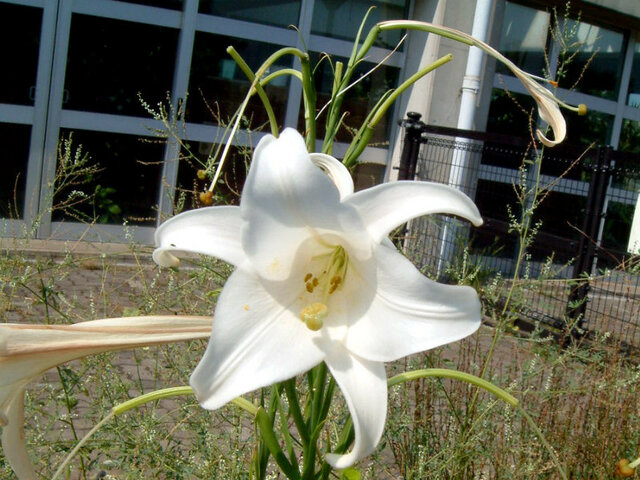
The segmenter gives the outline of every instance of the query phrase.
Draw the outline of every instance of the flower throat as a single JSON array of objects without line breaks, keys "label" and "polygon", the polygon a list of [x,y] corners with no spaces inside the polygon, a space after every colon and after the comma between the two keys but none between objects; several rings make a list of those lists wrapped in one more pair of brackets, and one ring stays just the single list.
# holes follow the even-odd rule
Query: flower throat
[{"label": "flower throat", "polygon": [[321,257],[329,257],[322,271],[317,276],[311,273],[307,273],[303,280],[306,292],[320,296],[320,300],[309,304],[302,308],[300,312],[300,318],[310,330],[317,331],[323,326],[323,321],[328,314],[328,309],[327,305],[329,296],[338,290],[342,288],[346,277],[349,260],[348,255],[342,246],[337,246],[329,253]]}]

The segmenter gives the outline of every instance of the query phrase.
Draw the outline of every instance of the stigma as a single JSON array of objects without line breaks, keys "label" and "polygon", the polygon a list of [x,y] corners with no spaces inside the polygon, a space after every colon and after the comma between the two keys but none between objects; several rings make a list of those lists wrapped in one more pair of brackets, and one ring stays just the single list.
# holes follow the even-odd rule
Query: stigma
[{"label": "stigma", "polygon": [[328,307],[323,303],[315,302],[302,308],[300,314],[300,318],[311,331],[318,331],[323,325],[323,320],[328,316]]}]

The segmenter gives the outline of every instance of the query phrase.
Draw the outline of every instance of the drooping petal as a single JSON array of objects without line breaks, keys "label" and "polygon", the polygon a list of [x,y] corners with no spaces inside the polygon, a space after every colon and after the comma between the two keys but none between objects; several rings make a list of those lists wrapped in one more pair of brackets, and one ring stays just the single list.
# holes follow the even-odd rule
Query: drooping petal
[{"label": "drooping petal", "polygon": [[446,185],[427,182],[405,181],[398,181],[379,185],[356,193],[346,198],[343,202],[356,208],[365,226],[375,241],[380,242],[394,228],[413,218],[423,215],[432,214],[449,214],[458,216],[466,219],[477,226],[482,224],[482,219],[477,208],[471,199],[460,191]]},{"label": "drooping petal", "polygon": [[299,309],[292,308],[299,293],[283,286],[273,285],[281,291],[267,291],[255,276],[237,269],[228,280],[218,301],[212,328],[212,338],[202,359],[192,374],[190,382],[199,401],[203,407],[212,410],[220,407],[239,395],[292,377],[308,370],[323,360],[324,353],[313,340],[319,333],[310,331],[299,318]]},{"label": "drooping petal", "polygon": [[414,353],[431,349],[463,338],[475,332],[479,328],[481,317],[481,307],[476,291],[470,287],[445,285],[430,280],[421,274],[412,263],[394,249],[381,245],[376,252],[378,259],[377,289],[376,294],[367,311],[349,330],[345,343],[348,350],[364,358],[374,361],[391,361]]},{"label": "drooping petal", "polygon": [[71,360],[93,354],[130,348],[210,337],[210,317],[184,317],[172,316],[131,317],[97,320],[67,325],[0,324],[0,423],[3,427],[1,439],[3,454],[20,480],[36,479],[24,442],[24,430],[23,391],[29,382],[51,368]]},{"label": "drooping petal", "polygon": [[341,199],[354,192],[354,186],[352,177],[348,169],[344,165],[344,164],[328,154],[320,153],[311,153],[310,157],[313,163],[324,171],[331,179],[339,190]]},{"label": "drooping petal", "polygon": [[305,240],[322,232],[343,232],[362,228],[355,211],[341,206],[339,191],[330,178],[312,163],[303,139],[294,129],[285,129],[277,140],[269,134],[262,138],[255,150],[251,167],[243,191],[240,208],[246,223],[242,237],[243,247],[253,266],[264,279],[281,280],[288,278],[295,262],[301,259],[294,253]]},{"label": "drooping petal", "polygon": [[240,208],[233,206],[221,206],[219,207],[207,207],[184,212],[171,218],[158,227],[155,234],[155,242],[157,247],[153,254],[154,261],[160,265],[174,267],[178,265],[179,261],[175,254],[182,252],[198,253],[216,257],[234,265],[238,266],[247,258],[242,249],[240,238],[243,221],[240,215]]},{"label": "drooping petal", "polygon": [[352,450],[345,455],[327,454],[324,459],[335,468],[342,469],[350,466],[360,459],[368,455],[374,451],[382,435],[385,423],[387,406],[387,390],[385,369],[382,363],[369,361],[351,354],[339,345],[329,355],[325,361],[341,390],[348,406],[353,423],[355,435],[355,440]]},{"label": "drooping petal", "polygon": [[5,410],[7,425],[2,428],[1,442],[3,455],[13,470],[16,477],[20,480],[35,480],[37,477],[27,451],[25,442],[24,431],[24,389],[18,389],[12,396]]},{"label": "drooping petal", "polygon": [[548,147],[552,147],[562,142],[566,135],[566,122],[562,114],[557,102],[553,100],[553,94],[547,89],[539,84],[533,79],[530,78],[514,65],[507,65],[522,83],[536,101],[540,118],[550,126],[553,131],[554,136],[554,140],[551,140],[543,134],[541,130],[537,129],[536,133],[540,141]]}]

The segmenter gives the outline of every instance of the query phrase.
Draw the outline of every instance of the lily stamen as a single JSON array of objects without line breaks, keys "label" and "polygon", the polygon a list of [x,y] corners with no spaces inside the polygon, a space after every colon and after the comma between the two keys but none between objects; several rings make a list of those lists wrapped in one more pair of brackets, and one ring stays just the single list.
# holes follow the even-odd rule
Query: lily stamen
[{"label": "lily stamen", "polygon": [[342,246],[336,246],[331,253],[327,254],[328,260],[326,266],[318,276],[308,272],[304,277],[305,289],[308,293],[312,294],[316,291],[316,287],[320,289],[320,295],[317,297],[320,301],[313,302],[303,307],[300,313],[300,317],[305,323],[310,330],[317,331],[322,327],[324,318],[328,315],[328,309],[327,305],[329,296],[342,286],[346,277],[347,269],[349,261],[348,255]]}]

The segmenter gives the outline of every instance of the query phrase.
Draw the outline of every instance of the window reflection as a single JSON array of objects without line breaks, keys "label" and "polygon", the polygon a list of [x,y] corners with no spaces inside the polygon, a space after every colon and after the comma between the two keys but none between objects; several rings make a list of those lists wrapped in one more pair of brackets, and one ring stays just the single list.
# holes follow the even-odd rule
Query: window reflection
[{"label": "window reflection", "polygon": [[[312,24],[312,33],[325,36],[347,40],[354,40],[367,11],[372,7],[376,7],[370,11],[363,33],[364,37],[372,26],[381,21],[407,18],[409,1],[405,0],[352,0],[348,2],[341,0],[315,0],[314,4]],[[402,37],[404,31],[398,30],[390,30],[379,34],[375,45],[386,48],[395,48]]]},{"label": "window reflection", "polygon": [[3,73],[0,77],[0,103],[7,103],[27,105],[33,105],[35,98],[35,89],[42,14],[42,9],[16,5],[0,4],[0,63],[3,69]]},{"label": "window reflection", "polygon": [[594,111],[588,111],[587,115],[581,116],[573,112],[563,111],[567,124],[567,139],[570,139],[572,144],[576,144],[589,145],[593,143],[597,145],[605,145],[610,142],[614,116],[603,113]]},{"label": "window reflection", "polygon": [[[546,66],[545,53],[550,21],[549,13],[506,1],[500,41],[498,50],[518,66],[528,72],[542,76]],[[506,67],[498,61],[496,68],[499,73],[510,73]]]},{"label": "window reflection", "polygon": [[0,178],[0,218],[22,218],[24,213],[25,187],[31,130],[31,126],[5,123],[0,123],[0,143],[3,149],[2,160],[0,164],[2,171]]},{"label": "window reflection", "polygon": [[68,109],[117,114],[147,116],[139,101],[138,92],[150,105],[166,99],[167,92],[171,91],[178,33],[175,29],[84,15],[74,14],[72,19],[65,85],[64,107]]},{"label": "window reflection", "polygon": [[631,75],[628,92],[627,105],[637,108],[640,108],[640,41],[636,41],[634,51]]},{"label": "window reflection", "polygon": [[[557,78],[561,87],[570,89],[574,88],[580,92],[609,99],[616,99],[618,91],[624,57],[622,51],[624,39],[622,33],[616,32],[584,22],[577,22],[573,20],[567,20],[564,29],[570,36],[566,43],[566,49],[560,53]],[[560,68],[565,60],[569,63],[565,67]]]},{"label": "window reflection", "polygon": [[[196,32],[189,88],[189,100],[187,105],[186,120],[190,122],[201,122],[215,124],[226,124],[243,101],[251,84],[232,58],[225,52],[228,46],[232,44],[254,72],[273,53],[281,47],[275,45],[200,32]],[[282,76],[267,84],[265,90],[278,120],[282,124],[284,120],[288,95],[289,76]],[[250,127],[255,128],[267,122],[268,118],[261,102],[256,94],[250,101],[244,115],[248,120]],[[291,56],[285,56],[280,60],[281,64],[272,66],[271,71],[291,67]]]},{"label": "window reflection", "polygon": [[232,1],[224,0],[200,0],[199,7],[200,13],[253,22],[285,27],[292,25],[298,25],[300,12],[301,0],[279,0],[263,2],[257,2],[254,0],[236,0]]},{"label": "window reflection", "polygon": [[[77,220],[108,224],[121,224],[125,221],[131,224],[146,225],[154,225],[160,185],[164,144],[143,139],[136,136],[100,132],[74,131],[72,137],[74,146],[82,145],[82,151],[88,154],[93,162],[101,168],[98,173],[82,179],[81,183],[70,185],[62,191],[54,200],[54,205],[62,204],[65,199],[79,191],[87,195],[89,200],[75,205],[73,209],[53,210],[53,220]],[[68,138],[72,132],[61,129],[60,138]]]}]

